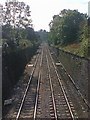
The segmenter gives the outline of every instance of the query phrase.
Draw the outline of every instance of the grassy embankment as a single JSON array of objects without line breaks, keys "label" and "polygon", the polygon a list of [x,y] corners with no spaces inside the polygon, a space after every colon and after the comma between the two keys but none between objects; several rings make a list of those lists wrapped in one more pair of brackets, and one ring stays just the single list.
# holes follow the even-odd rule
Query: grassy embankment
[{"label": "grassy embankment", "polygon": [[88,39],[84,39],[86,40],[81,41],[83,42],[70,44],[66,46],[58,46],[59,48],[64,50],[68,52],[70,52],[74,54],[78,55],[82,57],[90,58],[89,51],[89,43]]}]

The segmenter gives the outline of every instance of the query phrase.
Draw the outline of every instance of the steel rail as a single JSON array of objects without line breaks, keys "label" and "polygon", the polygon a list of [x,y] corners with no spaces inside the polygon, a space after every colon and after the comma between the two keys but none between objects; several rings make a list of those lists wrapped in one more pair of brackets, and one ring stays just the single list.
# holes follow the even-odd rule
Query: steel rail
[{"label": "steel rail", "polygon": [[36,59],[35,64],[30,76],[26,89],[23,97],[21,103],[17,114],[16,119],[17,120],[19,119],[22,108],[27,94],[31,81],[36,67],[39,55],[39,53]]},{"label": "steel rail", "polygon": [[40,85],[40,81],[41,75],[39,71],[39,76],[38,81],[37,90],[36,99],[34,111],[34,120],[36,119],[36,115],[38,102],[38,94]]},{"label": "steel rail", "polygon": [[[41,73],[41,69],[39,72],[38,84],[37,89],[36,102],[35,103],[34,116],[34,120],[36,119],[36,115],[38,102],[38,98],[40,85]],[[42,65],[42,62],[43,50],[42,51],[40,63],[40,69]]]},{"label": "steel rail", "polygon": [[[81,97],[82,99],[89,109],[90,109],[90,104],[84,97],[80,91],[79,88],[75,83],[73,79],[70,74],[69,74],[64,66],[61,62],[62,61],[59,61],[63,69],[67,75],[74,86],[78,93]],[[55,56],[57,57],[56,54]]]},{"label": "steel rail", "polygon": [[80,95],[84,102],[88,107],[90,110],[90,104],[84,97],[77,86],[76,85],[72,77],[71,78],[71,74],[70,76],[69,74],[62,63],[59,61],[65,72],[66,73],[70,80],[71,81],[78,92],[79,96]]},{"label": "steel rail", "polygon": [[71,115],[72,119],[75,120],[73,113],[71,108],[66,94],[62,83],[61,80],[61,79],[58,74],[54,61],[52,57],[48,48],[47,47],[49,55],[52,61],[53,67],[54,65],[55,72],[57,76],[59,83],[63,93],[67,104]]},{"label": "steel rail", "polygon": [[48,69],[49,73],[48,71],[49,75],[50,85],[52,95],[53,103],[54,110],[55,118],[57,120],[57,115],[56,108],[54,95],[53,90],[52,82],[50,74],[50,72],[49,63],[48,58],[46,53],[46,57]]}]

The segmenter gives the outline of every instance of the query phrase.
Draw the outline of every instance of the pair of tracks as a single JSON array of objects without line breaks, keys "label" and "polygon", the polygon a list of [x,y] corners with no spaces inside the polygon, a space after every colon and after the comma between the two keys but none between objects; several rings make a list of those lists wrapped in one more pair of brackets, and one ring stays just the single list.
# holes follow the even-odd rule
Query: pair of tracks
[{"label": "pair of tracks", "polygon": [[30,78],[28,82],[27,86],[20,104],[17,106],[19,106],[17,111],[18,111],[16,116],[16,120],[18,120],[21,118],[32,118],[36,119],[41,118],[48,118],[55,119],[57,120],[58,118],[62,119],[66,119],[68,118],[73,119],[73,120],[78,117],[75,113],[76,113],[72,103],[73,102],[69,101],[60,77],[59,76],[55,65],[52,57],[46,44],[42,48],[41,54],[38,54],[37,58],[36,59],[34,67],[30,76]]}]

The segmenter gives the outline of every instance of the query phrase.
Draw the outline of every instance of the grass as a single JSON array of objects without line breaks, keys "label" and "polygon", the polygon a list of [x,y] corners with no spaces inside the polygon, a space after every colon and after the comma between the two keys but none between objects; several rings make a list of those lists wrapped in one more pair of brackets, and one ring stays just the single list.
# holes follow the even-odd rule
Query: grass
[{"label": "grass", "polygon": [[63,46],[59,46],[59,48],[65,50],[63,51],[71,52],[72,53],[83,57],[90,58],[89,54],[88,53],[88,45],[89,47],[88,39],[83,39],[83,41],[79,43],[75,43],[65,46],[61,47]]},{"label": "grass", "polygon": [[75,44],[71,44],[63,47],[59,47],[68,52],[70,52],[76,54],[77,54],[80,48],[80,44],[74,43]]}]

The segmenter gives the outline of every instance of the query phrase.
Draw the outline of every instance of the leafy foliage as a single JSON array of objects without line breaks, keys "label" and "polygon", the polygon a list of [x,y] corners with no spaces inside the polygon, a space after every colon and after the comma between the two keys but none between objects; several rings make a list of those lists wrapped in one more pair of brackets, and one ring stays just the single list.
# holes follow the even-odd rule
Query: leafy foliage
[{"label": "leafy foliage", "polygon": [[[33,28],[32,27],[31,21],[32,23],[30,12],[31,14],[30,7],[30,6],[25,4],[24,2],[20,2],[10,1],[11,2],[6,2],[5,6],[3,8],[3,20],[2,31],[3,47],[4,53],[5,51],[7,52],[11,52],[15,51],[19,49],[26,48],[24,47],[34,44],[36,44],[38,40],[38,37],[35,32]],[[28,42],[28,45],[27,44]]]},{"label": "leafy foliage", "polygon": [[87,17],[85,14],[80,13],[76,10],[68,10],[64,9],[64,11],[63,9],[59,15],[54,15],[53,20],[49,25],[50,27],[50,38],[53,44],[54,43],[56,46],[57,44],[64,45],[65,45],[76,42],[80,42],[79,41],[78,37],[80,33],[79,32],[85,21]]},{"label": "leafy foliage", "polygon": [[89,35],[88,28],[89,28],[86,20],[86,23],[85,23],[83,28],[82,31],[83,34],[81,34],[80,39],[81,39],[81,43],[80,48],[78,52],[78,54],[82,56],[89,57],[90,55],[87,53],[89,53],[88,49],[89,51]]},{"label": "leafy foliage", "polygon": [[[90,44],[89,46],[90,30],[90,18],[85,14],[81,13],[76,10],[69,10],[65,9],[61,11],[59,15],[55,15],[53,16],[53,20],[50,22],[49,27],[50,25],[49,41],[50,44],[53,44],[60,47],[65,50],[70,51],[81,56],[85,56],[85,57],[89,56]],[[87,25],[87,21],[88,19],[88,23]]]},{"label": "leafy foliage", "polygon": [[3,10],[3,14],[4,12],[3,17],[3,23],[6,24],[13,25],[13,27],[23,27],[21,26],[25,27],[29,26],[31,22],[31,20],[30,16],[32,16],[30,14],[31,10],[30,12],[30,7],[23,2],[19,2],[11,1],[10,2],[6,2],[5,6]]}]

